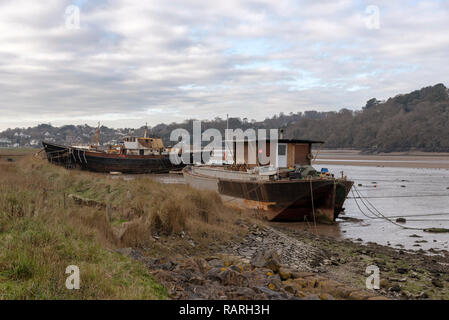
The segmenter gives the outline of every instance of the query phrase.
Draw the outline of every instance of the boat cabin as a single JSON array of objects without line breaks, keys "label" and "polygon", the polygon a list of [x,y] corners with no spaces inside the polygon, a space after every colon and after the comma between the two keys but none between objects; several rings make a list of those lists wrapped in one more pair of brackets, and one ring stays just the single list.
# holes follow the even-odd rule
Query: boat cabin
[{"label": "boat cabin", "polygon": [[[273,166],[279,168],[293,168],[296,166],[300,166],[311,165],[312,155],[312,144],[316,143],[321,144],[325,142],[319,141],[292,139],[280,139],[272,146],[270,145],[270,141],[252,140],[234,141],[232,145],[232,151],[234,163],[239,164],[245,164],[249,168],[253,168],[259,166]],[[265,155],[266,159],[265,163],[261,163],[258,155]]]},{"label": "boat cabin", "polygon": [[166,151],[161,138],[157,138],[137,137],[129,136],[123,139],[123,149],[122,153],[126,155],[147,155],[160,154]]}]

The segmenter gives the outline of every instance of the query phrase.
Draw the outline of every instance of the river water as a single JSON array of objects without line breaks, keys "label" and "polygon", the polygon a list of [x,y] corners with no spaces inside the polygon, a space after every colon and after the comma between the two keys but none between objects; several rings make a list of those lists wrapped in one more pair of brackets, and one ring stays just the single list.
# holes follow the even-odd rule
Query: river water
[{"label": "river water", "polygon": [[[407,222],[398,224],[405,227],[418,228],[449,228],[449,169],[439,169],[382,167],[329,164],[330,165],[315,165],[316,169],[327,168],[337,176],[341,176],[341,170],[350,179],[355,182],[355,186],[362,197],[367,199],[379,212],[395,221],[397,217],[404,217]],[[345,214],[338,218],[336,226],[318,226],[316,232],[342,238],[360,239],[365,242],[369,241],[398,248],[403,247],[407,249],[428,249],[432,248],[448,250],[449,233],[430,233],[419,230],[405,229],[386,220],[377,218],[373,219],[374,215],[363,204],[356,194],[350,193],[345,203]],[[294,228],[307,228],[315,232],[315,226],[306,226],[303,222],[290,226]],[[372,212],[377,212],[371,207]],[[368,201],[364,202],[369,206]]]}]

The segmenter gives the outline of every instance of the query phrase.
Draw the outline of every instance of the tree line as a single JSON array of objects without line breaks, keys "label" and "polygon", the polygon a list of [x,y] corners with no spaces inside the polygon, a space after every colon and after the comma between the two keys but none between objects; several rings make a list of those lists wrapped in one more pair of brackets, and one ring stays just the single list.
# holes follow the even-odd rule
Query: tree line
[{"label": "tree line", "polygon": [[[261,121],[236,118],[229,118],[229,128],[256,129],[261,128],[265,129],[284,128],[285,137],[302,139],[323,140],[326,148],[344,148],[359,149],[368,153],[416,150],[434,152],[449,152],[449,99],[448,90],[442,83],[417,90],[407,94],[401,94],[384,101],[380,101],[375,98],[370,99],[361,110],[355,110],[342,109],[338,111],[323,112],[309,111],[286,114],[282,113]],[[191,131],[193,120],[187,120],[182,123],[160,124],[150,129],[152,134],[162,137],[164,141],[169,142],[170,132],[178,127]],[[227,124],[226,119],[216,118],[212,120],[202,122],[202,129],[215,128],[220,130],[224,134]]]},{"label": "tree line", "polygon": [[[384,101],[380,101],[375,98],[368,100],[365,106],[359,110],[342,109],[338,111],[321,112],[315,111],[309,111],[285,114],[281,113],[260,122],[252,119],[232,117],[228,119],[217,118],[202,122],[202,129],[215,128],[221,131],[223,136],[228,124],[230,129],[284,129],[286,138],[308,139],[325,141],[325,148],[345,148],[358,149],[368,153],[418,150],[433,152],[449,152],[449,99],[448,90],[442,83],[417,90],[407,94],[401,94]],[[91,137],[95,132],[96,128],[88,126],[72,126],[54,127],[50,125],[40,125],[36,127],[9,129],[0,133],[0,137],[21,145],[26,145],[33,141],[49,140],[60,143],[71,144],[90,144]],[[180,123],[159,124],[148,129],[150,136],[161,137],[166,145],[174,145],[170,138],[171,131],[182,127],[191,133],[193,118]],[[102,126],[101,131],[100,143],[106,144],[118,142],[126,135],[130,134],[142,137],[147,128],[143,127],[136,129],[115,129]]]}]

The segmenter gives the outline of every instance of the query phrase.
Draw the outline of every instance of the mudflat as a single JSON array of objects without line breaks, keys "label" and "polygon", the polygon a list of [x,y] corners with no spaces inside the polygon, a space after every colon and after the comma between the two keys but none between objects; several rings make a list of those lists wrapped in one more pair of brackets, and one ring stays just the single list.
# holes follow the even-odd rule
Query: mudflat
[{"label": "mudflat", "polygon": [[414,168],[436,168],[449,169],[449,153],[436,153],[415,151],[371,154],[364,154],[357,150],[320,150],[314,164],[335,164],[346,165],[369,166],[403,167]]}]

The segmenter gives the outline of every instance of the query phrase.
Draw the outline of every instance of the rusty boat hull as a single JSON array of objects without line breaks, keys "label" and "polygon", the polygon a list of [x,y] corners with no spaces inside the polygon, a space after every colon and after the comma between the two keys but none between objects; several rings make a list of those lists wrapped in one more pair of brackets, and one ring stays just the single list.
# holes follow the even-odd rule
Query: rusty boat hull
[{"label": "rusty boat hull", "polygon": [[104,152],[92,151],[83,149],[43,142],[43,145],[49,162],[64,166],[68,168],[77,168],[90,171],[107,173],[114,172],[118,172],[130,174],[157,173],[167,173],[173,170],[180,170],[185,166],[182,164],[178,165],[174,164],[170,161],[169,155],[133,155],[111,154]]},{"label": "rusty boat hull", "polygon": [[250,179],[240,179],[224,174],[207,174],[203,170],[192,167],[185,167],[183,172],[186,182],[194,188],[218,191],[226,204],[234,207],[254,210],[265,219],[272,221],[317,221],[331,224],[338,216],[343,209],[344,202],[354,182],[344,179],[322,179],[268,180],[255,181]]},{"label": "rusty boat hull", "polygon": [[54,164],[66,166],[66,168],[69,164],[68,157],[69,159],[69,147],[61,145],[46,142],[42,142],[45,152],[48,161]]},{"label": "rusty boat hull", "polygon": [[118,172],[131,174],[152,173],[167,173],[172,170],[182,169],[183,166],[172,164],[168,155],[130,155],[106,154],[91,152],[86,152],[81,158],[80,166],[82,169],[97,172]]}]

